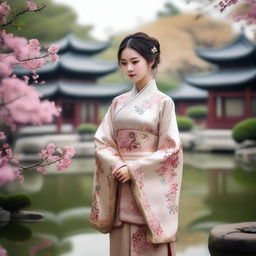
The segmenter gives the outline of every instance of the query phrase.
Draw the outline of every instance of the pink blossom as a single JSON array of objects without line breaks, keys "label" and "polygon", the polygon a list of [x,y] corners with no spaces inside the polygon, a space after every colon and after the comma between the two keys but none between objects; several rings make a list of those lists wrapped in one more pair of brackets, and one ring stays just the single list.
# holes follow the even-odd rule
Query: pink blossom
[{"label": "pink blossom", "polygon": [[256,1],[254,0],[244,0],[249,8],[248,7],[248,11],[239,13],[236,13],[233,17],[235,21],[244,21],[247,25],[251,25],[256,24]]},{"label": "pink blossom", "polygon": [[8,256],[8,253],[6,249],[2,247],[0,247],[0,256]]},{"label": "pink blossom", "polygon": [[[14,37],[13,34],[9,33],[5,33],[5,30],[1,35],[3,42],[5,46],[6,47],[14,52],[15,56],[17,56],[18,59],[24,59],[28,58],[29,53],[29,49],[28,42],[25,38],[21,37]],[[17,62],[18,64],[18,61]]]},{"label": "pink blossom", "polygon": [[59,112],[56,107],[54,102],[49,102],[48,100],[40,101],[39,97],[40,97],[39,93],[35,89],[34,87],[27,85],[25,81],[17,78],[4,78],[2,81],[2,86],[0,86],[0,97],[5,105],[5,107],[8,111],[6,112],[0,111],[0,118],[6,118],[5,115],[9,115],[15,122],[25,124],[30,123],[35,124],[39,124],[51,122],[54,116],[58,116]]},{"label": "pink blossom", "polygon": [[55,151],[56,146],[52,143],[50,143],[49,145],[48,143],[47,149],[46,147],[48,154],[50,154],[50,155],[54,153]]},{"label": "pink blossom", "polygon": [[48,172],[47,167],[48,166],[40,166],[36,168],[37,171],[43,174],[46,174]]},{"label": "pink blossom", "polygon": [[59,56],[56,54],[52,54],[48,56],[48,59],[54,61],[54,63],[57,63],[59,59]]},{"label": "pink blossom", "polygon": [[23,170],[21,170],[17,169],[19,170],[14,170],[14,172],[16,176],[19,180],[19,184],[25,183],[24,182],[24,175]]},{"label": "pink blossom", "polygon": [[50,240],[46,239],[44,240],[40,243],[35,245],[30,248],[29,256],[33,256],[39,254],[41,253],[39,251],[43,249],[48,248],[52,246],[52,242]]},{"label": "pink blossom", "polygon": [[40,153],[38,154],[39,158],[43,160],[47,159],[48,154],[46,149],[42,149]]},{"label": "pink blossom", "polygon": [[8,3],[6,2],[4,2],[0,4],[0,15],[2,23],[2,24],[6,24],[7,22],[6,18],[8,15],[10,11],[10,7]]},{"label": "pink blossom", "polygon": [[4,140],[6,137],[4,132],[0,131],[0,140]]},{"label": "pink blossom", "polygon": [[30,1],[27,1],[27,5],[30,11],[32,11],[37,10],[37,6],[34,2]]},{"label": "pink blossom", "polygon": [[51,54],[56,54],[58,52],[59,48],[59,46],[57,45],[51,45],[48,49],[48,53]]},{"label": "pink blossom", "polygon": [[6,54],[0,54],[0,77],[6,77],[10,75],[13,71],[13,64],[14,66],[17,62],[17,60],[15,56],[14,55]]},{"label": "pink blossom", "polygon": [[48,48],[48,52],[49,54],[48,59],[54,61],[56,63],[59,59],[58,54],[57,56],[58,49],[59,51],[59,46],[57,45],[52,45]]},{"label": "pink blossom", "polygon": [[[14,172],[12,168],[8,163],[4,163],[4,164],[0,166],[0,186],[1,186],[6,183],[15,179],[15,177],[16,177]],[[1,159],[1,155],[0,157]]]}]

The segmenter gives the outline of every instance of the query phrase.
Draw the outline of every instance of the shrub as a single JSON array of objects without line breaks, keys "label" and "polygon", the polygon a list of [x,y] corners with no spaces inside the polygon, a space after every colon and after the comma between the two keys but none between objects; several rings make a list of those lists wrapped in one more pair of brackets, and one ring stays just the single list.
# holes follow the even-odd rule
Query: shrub
[{"label": "shrub", "polygon": [[0,205],[3,209],[11,212],[16,211],[18,211],[23,208],[28,207],[31,205],[31,199],[27,194],[19,193],[20,194],[8,195],[0,195]]},{"label": "shrub", "polygon": [[208,111],[206,106],[195,106],[188,108],[186,114],[189,117],[196,119],[204,119],[207,115],[207,113]]},{"label": "shrub", "polygon": [[78,128],[77,130],[79,134],[91,133],[95,133],[97,129],[97,125],[89,123],[85,124],[81,124]]},{"label": "shrub", "polygon": [[235,125],[232,131],[232,135],[233,137],[236,142],[240,143],[246,140],[255,140],[256,142],[256,118],[251,118],[244,120]]},{"label": "shrub", "polygon": [[177,121],[178,127],[180,131],[188,131],[192,129],[194,125],[194,121],[191,118],[187,117],[177,117]]}]

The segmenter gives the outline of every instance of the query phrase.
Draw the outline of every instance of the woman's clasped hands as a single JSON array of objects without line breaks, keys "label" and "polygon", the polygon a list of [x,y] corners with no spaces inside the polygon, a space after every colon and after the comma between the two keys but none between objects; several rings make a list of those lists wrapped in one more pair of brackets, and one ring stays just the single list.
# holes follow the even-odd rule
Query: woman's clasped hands
[{"label": "woman's clasped hands", "polygon": [[124,166],[118,169],[113,171],[112,173],[113,177],[119,181],[119,182],[124,183],[131,179],[131,178],[128,167],[126,166]]}]

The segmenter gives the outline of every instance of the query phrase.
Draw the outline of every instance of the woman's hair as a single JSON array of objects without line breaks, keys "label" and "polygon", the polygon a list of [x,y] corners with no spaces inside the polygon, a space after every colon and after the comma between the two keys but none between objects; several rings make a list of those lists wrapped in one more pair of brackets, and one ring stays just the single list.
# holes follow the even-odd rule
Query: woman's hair
[{"label": "woman's hair", "polygon": [[146,33],[140,32],[138,32],[134,34],[131,34],[125,37],[120,44],[117,55],[118,59],[118,63],[120,63],[121,56],[122,52],[125,48],[132,48],[145,58],[147,62],[153,62],[152,68],[153,70],[157,68],[157,67],[160,62],[160,45],[158,41],[158,40],[153,37],[148,36]]}]

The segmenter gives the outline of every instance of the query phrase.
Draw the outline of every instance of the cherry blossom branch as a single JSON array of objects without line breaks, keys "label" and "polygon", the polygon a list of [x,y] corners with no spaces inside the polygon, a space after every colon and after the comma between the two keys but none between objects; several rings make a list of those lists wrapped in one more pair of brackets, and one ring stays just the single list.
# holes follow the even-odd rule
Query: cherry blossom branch
[{"label": "cherry blossom branch", "polygon": [[[2,147],[0,151],[0,165],[1,169],[6,169],[11,171],[12,175],[12,179],[18,178],[20,183],[23,183],[24,179],[24,173],[31,169],[36,168],[37,171],[45,175],[48,171],[48,167],[53,164],[56,164],[56,168],[59,172],[69,167],[72,162],[72,159],[75,153],[74,147],[69,146],[65,146],[64,149],[60,148],[56,148],[56,147],[52,142],[44,149],[38,154],[40,160],[33,164],[26,166],[20,165],[18,156],[13,155],[11,147],[6,143],[2,143]],[[0,140],[4,140],[6,135],[2,132],[0,132]],[[0,182],[4,182],[4,177],[1,177]],[[6,178],[9,178],[8,174]]]},{"label": "cherry blossom branch", "polygon": [[220,7],[220,12],[223,12],[227,7],[232,5],[238,2],[238,0],[227,0],[229,1],[225,0],[227,1],[220,1],[219,4],[221,8]]},{"label": "cherry blossom branch", "polygon": [[43,160],[41,160],[34,164],[32,164],[28,166],[23,166],[14,162],[10,161],[8,162],[12,165],[16,167],[19,167],[21,171],[26,171],[33,168],[38,167],[42,167],[49,166],[60,161],[63,158],[59,157],[60,158],[54,161],[43,164],[41,164],[45,161]]},{"label": "cherry blossom branch", "polygon": [[28,12],[40,12],[45,8],[48,6],[44,4],[42,4],[43,6],[37,9],[33,10],[29,9],[31,8],[27,8],[23,10],[22,10],[16,14],[15,13],[15,17],[11,20],[6,23],[7,24],[2,24],[0,27],[1,28],[3,28],[11,24],[14,25],[12,24],[18,17],[19,19],[19,16],[23,15]]}]

